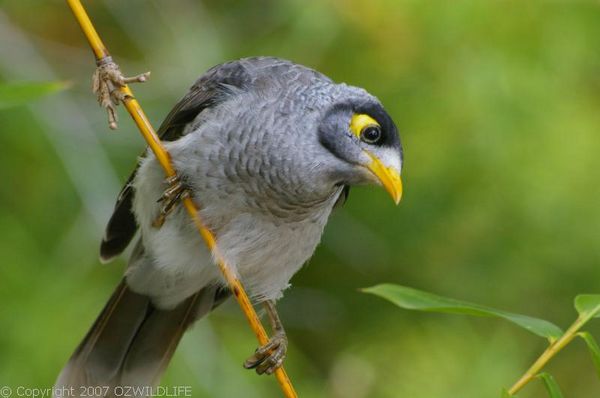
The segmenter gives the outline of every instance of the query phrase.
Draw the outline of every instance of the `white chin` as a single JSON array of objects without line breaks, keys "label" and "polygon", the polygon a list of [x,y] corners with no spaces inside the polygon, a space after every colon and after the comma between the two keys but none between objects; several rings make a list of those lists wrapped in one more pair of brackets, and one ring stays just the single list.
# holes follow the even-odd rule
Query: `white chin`
[{"label": "white chin", "polygon": [[378,177],[373,174],[369,169],[364,166],[356,166],[356,181],[351,185],[370,185],[372,184],[382,186],[381,182]]}]

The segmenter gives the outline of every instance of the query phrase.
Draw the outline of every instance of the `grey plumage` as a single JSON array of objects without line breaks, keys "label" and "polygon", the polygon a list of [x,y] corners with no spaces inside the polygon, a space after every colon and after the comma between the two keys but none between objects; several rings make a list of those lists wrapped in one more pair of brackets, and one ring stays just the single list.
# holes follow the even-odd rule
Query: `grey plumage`
[{"label": "grey plumage", "polygon": [[[376,155],[389,169],[400,173],[401,149],[395,126],[376,98],[359,88],[336,83],[314,70],[281,59],[261,57],[239,60],[216,66],[203,75],[168,115],[159,130],[179,175],[201,207],[200,216],[216,236],[219,253],[235,270],[256,302],[279,299],[293,274],[308,260],[316,248],[332,208],[346,199],[349,185],[379,182],[365,166],[370,161],[365,149]],[[143,385],[156,383],[185,328],[194,320],[208,312],[226,297],[226,289],[218,270],[184,210],[177,207],[159,230],[151,225],[161,210],[157,200],[165,189],[164,174],[152,154],[148,151],[120,194],[101,246],[101,258],[106,262],[123,251],[139,228],[141,233],[123,280],[113,297],[63,371],[56,385],[136,384]],[[351,117],[357,112],[370,114],[383,129],[380,145],[368,145],[348,130]]]}]

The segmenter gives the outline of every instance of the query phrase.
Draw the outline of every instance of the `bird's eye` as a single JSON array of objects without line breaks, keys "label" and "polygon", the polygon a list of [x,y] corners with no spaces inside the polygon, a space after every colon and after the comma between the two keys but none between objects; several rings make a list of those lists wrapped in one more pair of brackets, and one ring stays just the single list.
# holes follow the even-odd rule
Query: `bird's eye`
[{"label": "bird's eye", "polygon": [[383,134],[380,126],[378,122],[370,116],[366,114],[354,114],[351,119],[350,125],[349,127],[351,132],[363,142],[370,144],[376,144],[381,141]]},{"label": "bird's eye", "polygon": [[368,144],[375,144],[380,141],[382,135],[381,128],[376,125],[369,125],[364,128],[361,132],[360,137],[362,141]]}]

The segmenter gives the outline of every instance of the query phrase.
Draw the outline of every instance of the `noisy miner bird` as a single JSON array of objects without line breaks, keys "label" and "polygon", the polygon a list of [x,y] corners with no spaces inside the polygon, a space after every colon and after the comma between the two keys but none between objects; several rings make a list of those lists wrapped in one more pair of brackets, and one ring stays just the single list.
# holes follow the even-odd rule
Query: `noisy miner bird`
[{"label": "noisy miner bird", "polygon": [[336,83],[319,72],[286,60],[268,57],[256,57],[229,62],[214,67],[196,81],[190,90],[168,115],[158,131],[171,157],[179,178],[165,181],[164,173],[150,150],[145,154],[120,194],[100,248],[101,261],[109,261],[122,252],[139,232],[125,275],[99,316],[59,376],[56,386],[150,386],[158,382],[185,330],[228,298],[230,292],[185,210],[177,204],[182,195],[189,195],[201,206],[200,217],[215,235],[219,253],[238,275],[255,303],[263,303],[275,333],[269,343],[257,350],[243,365],[261,374],[271,374],[282,365],[287,349],[287,339],[274,305],[288,286],[290,279],[311,256],[319,242],[332,209],[346,200],[351,185],[378,184],[383,186],[397,204],[401,197],[402,148],[396,126],[379,101],[363,89]]}]

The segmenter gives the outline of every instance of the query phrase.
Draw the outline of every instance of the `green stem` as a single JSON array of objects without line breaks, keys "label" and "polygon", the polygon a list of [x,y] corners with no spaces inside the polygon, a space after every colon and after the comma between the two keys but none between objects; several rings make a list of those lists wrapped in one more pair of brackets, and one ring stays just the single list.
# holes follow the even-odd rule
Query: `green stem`
[{"label": "green stem", "polygon": [[523,375],[508,391],[511,396],[516,394],[518,392],[535,377],[552,358],[575,338],[580,328],[591,319],[590,315],[582,317],[580,316],[567,330],[561,337],[553,342],[549,346]]}]

